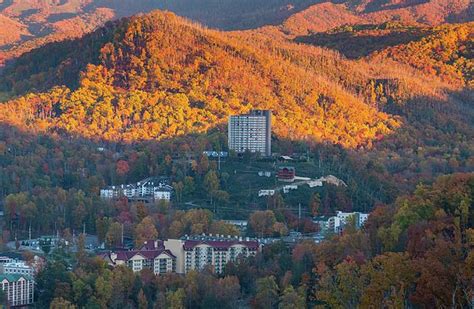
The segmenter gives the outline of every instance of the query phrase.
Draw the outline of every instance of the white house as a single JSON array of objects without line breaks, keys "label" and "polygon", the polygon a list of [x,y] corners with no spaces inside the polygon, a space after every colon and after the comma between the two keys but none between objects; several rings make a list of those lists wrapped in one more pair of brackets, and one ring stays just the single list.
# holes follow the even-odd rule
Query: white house
[{"label": "white house", "polygon": [[248,221],[246,220],[224,220],[224,222],[229,224],[233,225],[239,229],[239,230],[244,231],[246,230],[248,225]]},{"label": "white house", "polygon": [[298,186],[296,185],[285,185],[283,188],[283,193],[285,193],[285,194],[290,192],[292,190],[297,190],[298,188]]},{"label": "white house", "polygon": [[316,187],[320,187],[324,185],[323,184],[322,180],[318,179],[314,180],[312,180],[307,183],[308,184],[310,188]]},{"label": "white house", "polygon": [[15,260],[7,256],[0,256],[0,265],[5,265],[3,264],[14,262]]},{"label": "white house", "polygon": [[118,196],[114,195],[119,191],[115,189],[115,186],[111,186],[100,190],[100,197],[103,198],[107,199],[111,199]]},{"label": "white house", "polygon": [[170,201],[171,199],[171,194],[173,189],[171,186],[167,185],[164,185],[160,187],[155,187],[154,190],[153,195],[155,200],[165,200]]},{"label": "white house", "polygon": [[275,190],[260,190],[258,194],[259,197],[266,196],[273,196],[275,194]]}]

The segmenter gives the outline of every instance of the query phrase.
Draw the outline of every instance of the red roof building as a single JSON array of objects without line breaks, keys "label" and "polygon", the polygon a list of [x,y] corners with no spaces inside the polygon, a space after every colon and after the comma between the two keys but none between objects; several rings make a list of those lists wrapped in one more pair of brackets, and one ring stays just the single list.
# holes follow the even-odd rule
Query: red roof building
[{"label": "red roof building", "polygon": [[279,181],[289,182],[293,182],[295,179],[296,174],[295,172],[295,168],[293,167],[280,167],[277,173],[277,177]]},{"label": "red roof building", "polygon": [[124,265],[130,268],[136,273],[144,269],[149,269],[153,270],[155,274],[160,274],[172,272],[185,274],[192,270],[201,270],[206,267],[209,267],[217,273],[222,273],[226,265],[229,261],[235,261],[241,257],[246,257],[255,256],[260,249],[259,241],[247,239],[224,237],[201,236],[191,239],[170,239],[163,241],[147,241],[139,250],[124,250],[102,254],[101,257],[108,261],[111,266]]}]

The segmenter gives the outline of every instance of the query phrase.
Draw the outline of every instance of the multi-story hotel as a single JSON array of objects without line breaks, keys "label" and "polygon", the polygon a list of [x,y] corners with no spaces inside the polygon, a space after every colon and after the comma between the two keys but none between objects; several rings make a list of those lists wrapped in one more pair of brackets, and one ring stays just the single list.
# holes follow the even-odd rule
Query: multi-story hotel
[{"label": "multi-story hotel", "polygon": [[0,284],[3,292],[6,296],[9,306],[14,307],[26,307],[31,304],[33,304],[34,298],[34,283],[33,279],[29,275],[17,274],[0,274]]},{"label": "multi-story hotel", "polygon": [[254,153],[258,152],[266,156],[271,156],[271,120],[272,112],[269,110],[252,110],[249,114],[239,115],[234,115],[229,117],[228,128],[228,137],[229,149],[236,151],[238,153],[242,153],[248,150],[249,151]]},{"label": "multi-story hotel", "polygon": [[258,241],[254,240],[238,238],[203,236],[177,240],[168,240],[164,242],[166,247],[177,257],[177,273],[187,273],[192,270],[201,270],[208,265],[217,273],[222,273],[227,263],[231,261],[235,261],[239,257],[247,257],[256,255],[260,248]]},{"label": "multi-story hotel", "polygon": [[207,266],[211,267],[216,273],[222,273],[226,265],[229,261],[236,261],[238,257],[245,257],[254,256],[260,250],[260,246],[257,241],[248,239],[210,236],[200,236],[195,238],[175,239],[171,239],[163,241],[148,241],[143,247],[138,250],[111,252],[100,256],[105,259],[113,266],[124,265],[137,272],[147,268],[153,270],[155,274],[162,274],[172,272],[183,274],[187,273],[192,270],[201,270]]}]

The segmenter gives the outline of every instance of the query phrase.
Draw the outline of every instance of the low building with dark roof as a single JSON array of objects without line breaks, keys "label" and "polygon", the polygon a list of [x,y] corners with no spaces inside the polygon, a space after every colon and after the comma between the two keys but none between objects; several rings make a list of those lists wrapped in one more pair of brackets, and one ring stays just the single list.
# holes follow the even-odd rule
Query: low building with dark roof
[{"label": "low building with dark roof", "polygon": [[296,174],[295,169],[294,167],[286,166],[278,168],[277,177],[279,181],[289,182],[293,182],[295,179]]},{"label": "low building with dark roof", "polygon": [[130,268],[135,272],[138,272],[144,269],[151,269],[156,275],[167,273],[176,272],[176,257],[171,252],[164,247],[162,241],[147,241],[139,250],[125,250],[115,251],[103,254],[100,256],[104,259],[112,266],[124,265]]}]

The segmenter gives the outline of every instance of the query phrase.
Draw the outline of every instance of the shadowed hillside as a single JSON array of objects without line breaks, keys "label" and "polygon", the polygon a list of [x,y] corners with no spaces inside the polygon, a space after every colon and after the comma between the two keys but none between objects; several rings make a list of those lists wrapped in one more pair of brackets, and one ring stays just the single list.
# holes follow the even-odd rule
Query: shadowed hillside
[{"label": "shadowed hillside", "polygon": [[294,35],[306,35],[312,32],[321,32],[346,24],[378,24],[388,21],[399,21],[410,24],[437,25],[447,22],[453,23],[473,20],[474,6],[468,0],[396,1],[380,1],[376,0],[358,1],[286,0],[145,0],[115,0],[111,1],[99,0],[81,0],[47,1],[23,0],[10,1],[4,0],[0,5],[0,66],[8,60],[14,58],[27,51],[50,42],[79,37],[103,25],[107,21],[139,13],[145,13],[155,9],[169,10],[211,27],[227,30],[252,29],[268,25],[279,25],[283,23],[282,31]]},{"label": "shadowed hillside", "polygon": [[337,50],[349,58],[360,58],[370,56],[370,61],[392,59],[400,63],[407,64],[429,76],[438,76],[447,82],[460,85],[472,85],[474,77],[474,22],[462,24],[445,25],[432,28],[426,27],[409,27],[396,23],[385,23],[381,25],[347,26],[340,27],[327,32],[296,38],[296,41],[325,47]]}]

